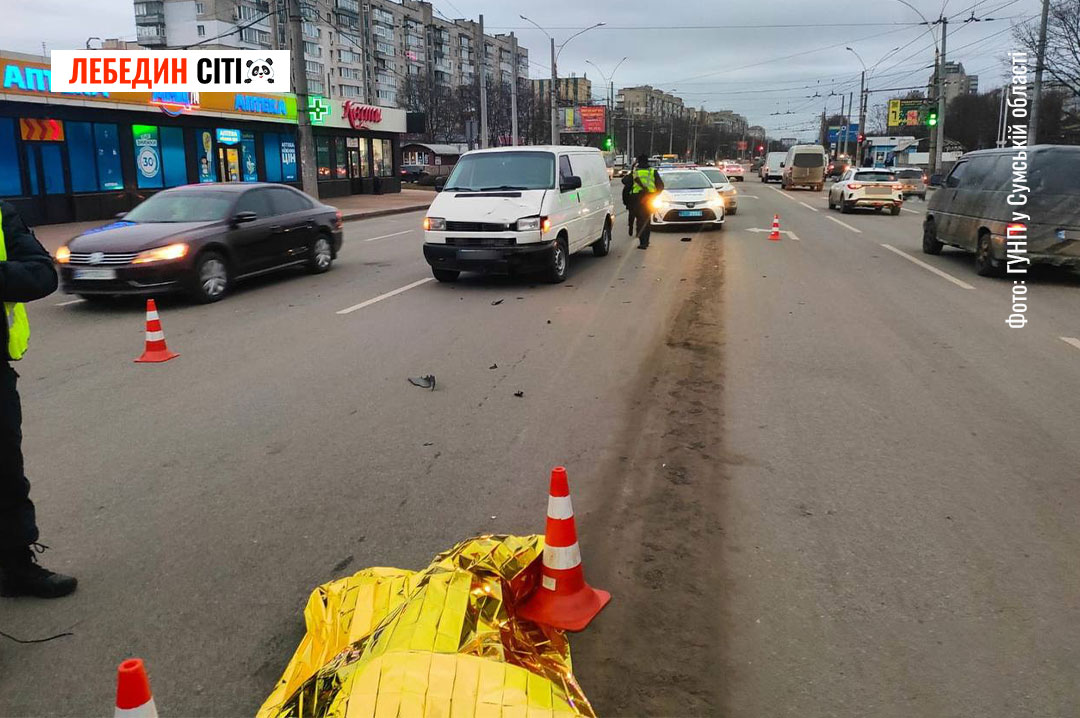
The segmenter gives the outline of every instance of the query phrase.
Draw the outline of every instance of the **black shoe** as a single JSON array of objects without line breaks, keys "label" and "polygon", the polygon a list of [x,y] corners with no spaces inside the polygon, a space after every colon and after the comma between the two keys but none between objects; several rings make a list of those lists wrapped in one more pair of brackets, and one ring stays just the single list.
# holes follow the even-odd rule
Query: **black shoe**
[{"label": "black shoe", "polygon": [[0,596],[8,597],[29,596],[40,598],[57,598],[69,595],[75,591],[77,586],[77,579],[50,571],[38,564],[35,552],[40,553],[47,547],[35,543],[30,546],[0,555]]},{"label": "black shoe", "polygon": [[637,248],[643,250],[649,249],[648,248],[648,244],[639,244]]}]

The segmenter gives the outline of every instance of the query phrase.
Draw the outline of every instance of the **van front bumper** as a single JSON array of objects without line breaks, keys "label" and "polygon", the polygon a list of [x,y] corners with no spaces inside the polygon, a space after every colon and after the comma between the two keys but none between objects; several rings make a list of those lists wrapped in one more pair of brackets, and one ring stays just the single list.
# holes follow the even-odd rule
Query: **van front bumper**
[{"label": "van front bumper", "polygon": [[525,272],[543,269],[550,265],[555,244],[555,240],[504,247],[458,247],[435,243],[425,243],[423,248],[425,259],[432,268],[459,271],[471,271],[487,273],[508,274],[518,271]]}]

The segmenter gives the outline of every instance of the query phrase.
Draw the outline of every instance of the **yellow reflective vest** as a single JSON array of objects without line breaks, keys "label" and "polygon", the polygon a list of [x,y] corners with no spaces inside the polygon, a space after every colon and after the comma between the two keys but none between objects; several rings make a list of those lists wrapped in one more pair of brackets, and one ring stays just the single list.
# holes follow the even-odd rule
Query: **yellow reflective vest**
[{"label": "yellow reflective vest", "polygon": [[642,192],[655,193],[656,189],[656,170],[652,168],[637,169],[634,174],[635,180],[631,192],[633,194],[638,194]]},{"label": "yellow reflective vest", "polygon": [[[21,303],[5,302],[3,307],[7,326],[7,332],[8,340],[6,350],[7,358],[14,361],[22,358],[27,350],[30,336],[30,327],[25,305]],[[2,225],[2,215],[0,215],[0,262],[7,261],[6,243],[4,237]]]}]

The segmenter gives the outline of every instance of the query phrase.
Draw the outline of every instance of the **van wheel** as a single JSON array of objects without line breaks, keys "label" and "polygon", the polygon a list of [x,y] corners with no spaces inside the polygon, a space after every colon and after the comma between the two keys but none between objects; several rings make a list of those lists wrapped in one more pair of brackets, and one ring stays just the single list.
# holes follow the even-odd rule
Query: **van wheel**
[{"label": "van wheel", "polygon": [[601,257],[609,255],[611,243],[611,225],[610,221],[606,221],[601,238],[592,244],[594,256]]},{"label": "van wheel", "polygon": [[979,276],[992,277],[998,277],[1004,274],[1002,266],[994,260],[991,249],[990,234],[984,231],[980,233],[976,246],[975,257],[975,271]]},{"label": "van wheel", "polygon": [[553,283],[561,283],[566,279],[568,266],[568,244],[567,240],[564,236],[560,236],[554,244],[551,254],[548,267],[546,271],[546,281]]},{"label": "van wheel", "polygon": [[924,223],[922,245],[922,252],[929,255],[940,255],[944,244],[936,239],[936,228],[932,219]]},{"label": "van wheel", "polygon": [[434,278],[440,282],[455,282],[459,277],[460,273],[459,271],[433,268],[432,271]]}]

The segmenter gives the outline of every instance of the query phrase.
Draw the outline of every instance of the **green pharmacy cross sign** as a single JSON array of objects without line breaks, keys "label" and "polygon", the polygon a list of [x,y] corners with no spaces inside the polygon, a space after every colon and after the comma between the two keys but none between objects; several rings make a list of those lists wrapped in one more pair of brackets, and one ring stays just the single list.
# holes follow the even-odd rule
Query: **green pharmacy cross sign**
[{"label": "green pharmacy cross sign", "polygon": [[308,109],[309,116],[313,124],[323,124],[326,118],[330,113],[331,109],[328,101],[324,97],[316,95],[309,96]]}]

